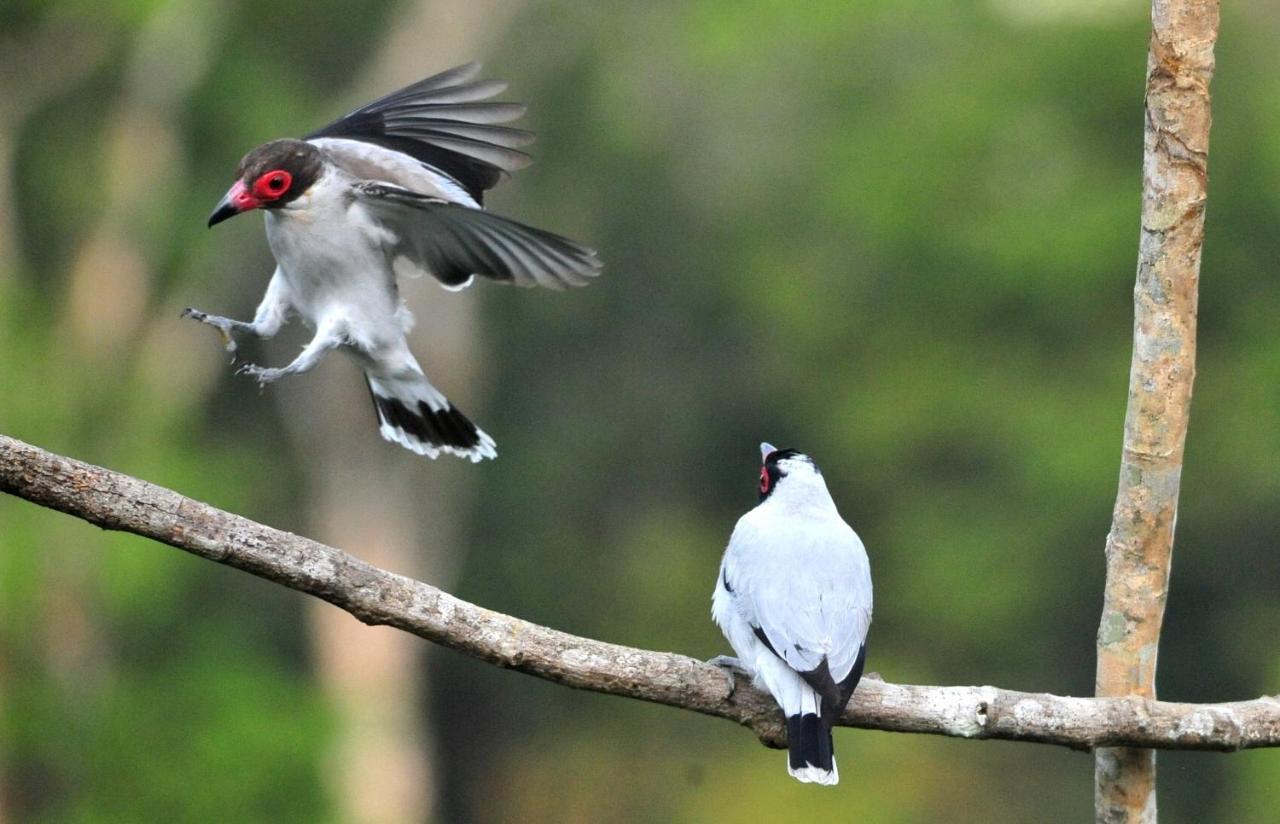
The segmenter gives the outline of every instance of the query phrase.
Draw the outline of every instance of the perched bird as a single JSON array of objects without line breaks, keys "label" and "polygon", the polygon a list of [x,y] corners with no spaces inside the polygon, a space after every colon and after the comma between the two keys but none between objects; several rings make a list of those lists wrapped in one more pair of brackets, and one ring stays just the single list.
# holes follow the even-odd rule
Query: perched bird
[{"label": "perched bird", "polygon": [[294,361],[279,369],[246,364],[239,370],[265,384],[313,369],[331,349],[341,349],[354,357],[365,372],[384,439],[433,458],[442,451],[475,461],[496,456],[494,440],[474,425],[429,382],[406,343],[413,318],[398,295],[397,276],[428,273],[449,290],[463,289],[477,274],[501,282],[558,289],[587,284],[602,268],[595,251],[570,239],[493,215],[482,208],[482,195],[506,174],[529,164],[532,158],[517,149],[533,139],[530,132],[497,125],[522,116],[523,104],[487,101],[507,88],[502,82],[474,80],[481,67],[474,63],[447,70],[381,98],[300,139],[276,139],[251,150],[238,165],[236,181],[209,217],[209,227],[248,210],[263,210],[268,240],[277,265],[251,323],[188,309],[182,314],[219,329],[227,349],[234,352],[236,332],[272,338],[295,312],[316,334]]},{"label": "perched bird", "polygon": [[713,596],[712,615],[739,658],[718,657],[713,663],[742,669],[775,698],[786,716],[789,748],[788,772],[802,782],[834,785],[839,781],[830,731],[856,688],[863,672],[866,639],[872,616],[872,586],[868,559],[861,540],[840,516],[817,466],[809,456],[763,443],[758,505],[739,519],[724,556]]}]

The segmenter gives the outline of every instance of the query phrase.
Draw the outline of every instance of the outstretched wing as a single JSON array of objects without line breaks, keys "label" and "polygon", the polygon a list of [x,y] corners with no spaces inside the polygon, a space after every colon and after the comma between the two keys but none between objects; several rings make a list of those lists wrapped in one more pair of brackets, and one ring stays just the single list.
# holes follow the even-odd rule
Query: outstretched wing
[{"label": "outstretched wing", "polygon": [[351,191],[373,220],[390,234],[393,257],[404,257],[453,289],[467,285],[474,274],[522,286],[541,286],[554,289],[586,285],[603,267],[595,251],[575,241],[476,209],[377,182],[360,182]]},{"label": "outstretched wing", "polygon": [[337,138],[361,141],[401,152],[452,178],[479,204],[485,191],[497,184],[503,175],[531,164],[531,157],[517,149],[533,140],[532,132],[496,125],[519,118],[525,111],[524,104],[505,102],[485,102],[506,89],[504,82],[474,80],[481,68],[480,63],[469,63],[429,77],[374,101],[312,133],[304,139]]}]

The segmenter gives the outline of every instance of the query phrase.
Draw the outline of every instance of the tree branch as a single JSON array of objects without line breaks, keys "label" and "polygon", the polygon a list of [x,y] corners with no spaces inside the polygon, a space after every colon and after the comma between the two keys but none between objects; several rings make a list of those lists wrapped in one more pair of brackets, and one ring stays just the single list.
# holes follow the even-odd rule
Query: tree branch
[{"label": "tree branch", "polygon": [[[1152,0],[1152,29],[1147,70],[1140,249],[1135,290],[1134,340],[1119,487],[1106,546],[1107,571],[1104,604],[1097,641],[1096,696],[1154,696],[1158,645],[1166,601],[1183,456],[1195,368],[1197,298],[1206,195],[1210,108],[1209,85],[1214,67],[1213,49],[1219,26],[1219,0]],[[1149,750],[1101,749],[1095,756],[1095,813],[1098,822],[1155,822],[1155,753]]]},{"label": "tree branch", "polygon": [[[379,569],[337,549],[248,520],[139,479],[54,454],[0,434],[0,490],[103,527],[144,536],[317,597],[345,610],[367,624],[392,626],[475,658],[575,688],[639,699],[729,719],[752,730],[767,746],[784,746],[785,730],[774,701],[739,678],[735,690],[723,670],[683,655],[630,648],[570,635],[462,601],[425,583]],[[889,684],[870,675],[858,688],[841,724],[868,729],[1053,744],[1078,749],[1119,746],[1230,751],[1280,745],[1280,696],[1211,705],[1178,704],[1136,698],[1081,698],[1019,692],[989,687],[941,687]]]}]

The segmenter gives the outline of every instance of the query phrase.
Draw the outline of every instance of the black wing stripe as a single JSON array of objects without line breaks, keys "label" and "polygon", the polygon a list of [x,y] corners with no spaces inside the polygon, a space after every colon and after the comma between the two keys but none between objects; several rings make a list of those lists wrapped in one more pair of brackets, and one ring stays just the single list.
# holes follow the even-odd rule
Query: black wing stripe
[{"label": "black wing stripe", "polygon": [[483,249],[487,257],[491,257],[496,263],[491,265],[484,274],[506,281],[515,279],[517,272],[524,269],[521,260],[502,244],[501,240],[482,230],[476,230],[472,232],[478,245]]},{"label": "black wing stripe", "polygon": [[[585,285],[600,272],[602,265],[593,250],[562,237],[475,209],[381,183],[367,182],[355,185],[353,193],[365,199],[371,208],[393,210],[385,217],[397,221],[395,231],[401,235],[398,252],[418,261],[438,279],[449,285],[464,283],[472,274],[510,281],[526,286],[537,285],[555,289]],[[414,222],[414,212],[422,214],[421,222]]]},{"label": "black wing stripe", "polygon": [[594,260],[596,254],[594,250],[556,234],[515,223],[507,222],[503,225],[510,236],[524,245],[555,268],[566,266],[575,269],[580,269],[585,266],[589,271],[598,267]]},{"label": "black wing stripe", "polygon": [[516,263],[511,272],[513,279],[517,272],[525,273],[539,285],[559,289],[565,284],[555,275],[566,269],[566,265],[558,265],[542,256],[536,246],[514,232],[506,233],[500,232],[491,227],[478,225],[474,227],[491,243],[505,250]]},{"label": "black wing stripe", "polygon": [[[485,213],[445,204],[432,204],[445,223],[454,222],[465,226],[467,231],[478,234],[491,244],[505,250],[511,258],[525,268],[543,285],[561,285],[561,277],[576,285],[584,284],[590,276],[598,273],[600,265],[593,252],[558,236]],[[537,278],[538,269],[542,270],[550,279]]]},{"label": "black wing stripe", "polygon": [[466,64],[425,79],[368,104],[306,136],[306,140],[329,137],[362,141],[403,153],[454,179],[476,202],[506,174],[529,165],[531,158],[513,147],[527,144],[533,135],[526,131],[489,125],[514,119],[525,111],[521,104],[482,102],[506,90],[506,84],[493,80],[472,80],[480,70],[479,64]]},{"label": "black wing stripe", "polygon": [[357,115],[386,112],[402,107],[414,105],[416,101],[423,103],[431,103],[448,104],[448,101],[440,100],[432,93],[447,89],[471,85],[467,83],[480,72],[481,64],[473,62],[456,67],[416,82],[386,95],[352,111],[341,120],[347,119]]},{"label": "black wing stripe", "polygon": [[497,145],[504,148],[513,149],[530,143],[535,139],[532,132],[508,127],[480,124],[473,124],[445,119],[410,117],[387,117],[385,123],[388,133],[403,134],[407,136],[414,136],[452,138]]},{"label": "black wing stripe", "polygon": [[526,267],[529,272],[541,285],[558,289],[563,288],[566,282],[570,285],[583,285],[586,277],[581,274],[583,266],[579,261],[558,258],[549,247],[519,233],[513,232],[502,236],[502,241],[520,249],[528,262]]},{"label": "black wing stripe", "polygon": [[757,626],[752,626],[753,633],[766,647],[771,653],[780,658],[776,650],[761,627]]},{"label": "black wing stripe", "polygon": [[510,277],[510,269],[495,249],[485,243],[473,232],[464,231],[464,227],[446,224],[446,228],[476,265],[476,272],[490,276],[505,277]]},{"label": "black wing stripe", "polygon": [[476,232],[488,243],[500,251],[509,264],[504,279],[520,281],[516,273],[525,273],[540,285],[548,285],[540,275],[544,275],[546,267],[538,258],[531,256],[529,250],[516,244],[513,238],[495,231],[488,227],[476,226]]},{"label": "black wing stripe", "polygon": [[433,89],[427,94],[415,94],[391,101],[400,105],[415,100],[437,104],[452,103],[465,103],[482,101],[502,93],[509,87],[506,83],[495,80],[465,82],[465,83]]},{"label": "black wing stripe", "polygon": [[513,102],[470,102],[468,103],[411,103],[398,107],[392,112],[388,112],[389,117],[411,117],[426,120],[443,120],[481,125],[509,122],[523,116],[528,111],[525,104]]},{"label": "black wing stripe", "polygon": [[439,89],[411,91],[405,90],[387,96],[356,110],[353,114],[380,114],[411,110],[425,105],[448,106],[459,106],[478,103],[501,93],[507,89],[507,84],[499,81],[478,81]]},{"label": "black wing stripe", "polygon": [[387,135],[417,140],[474,159],[503,171],[514,171],[525,167],[532,163],[532,158],[526,153],[493,143],[445,135],[432,130],[417,128],[385,129]]},{"label": "black wing stripe", "polygon": [[824,657],[816,668],[810,670],[797,672],[822,698],[824,708],[829,706],[833,707],[839,705],[840,699],[840,689],[831,675],[827,659]]},{"label": "black wing stripe", "polygon": [[476,85],[473,81],[482,68],[480,63],[473,62],[456,67],[416,82],[386,95],[362,107],[356,111],[383,110],[407,101],[418,100],[430,101],[436,98],[439,92]]},{"label": "black wing stripe", "polygon": [[829,706],[824,698],[823,713],[823,718],[828,722],[828,726],[834,724],[848,703],[861,679],[865,665],[866,647],[865,642],[860,648],[854,664],[848,676],[837,684],[838,692],[837,700],[834,706]]},{"label": "black wing stripe", "polygon": [[[472,79],[480,73],[482,66],[479,62],[473,61],[443,71],[416,82],[381,99],[387,100],[397,96],[417,94],[450,85],[464,83]],[[365,108],[371,107],[382,101],[376,101]]]},{"label": "black wing stripe", "polygon": [[583,285],[600,270],[600,264],[593,250],[566,251],[547,238],[534,238],[526,241],[543,259],[547,260],[552,270],[574,276],[577,280],[576,285]]},{"label": "black wing stripe", "polygon": [[577,253],[570,254],[556,247],[554,235],[535,235],[524,227],[519,227],[519,231],[513,231],[504,237],[513,244],[517,244],[527,252],[534,260],[539,262],[547,274],[558,280],[562,278],[572,285],[584,285],[599,268],[593,254]]}]

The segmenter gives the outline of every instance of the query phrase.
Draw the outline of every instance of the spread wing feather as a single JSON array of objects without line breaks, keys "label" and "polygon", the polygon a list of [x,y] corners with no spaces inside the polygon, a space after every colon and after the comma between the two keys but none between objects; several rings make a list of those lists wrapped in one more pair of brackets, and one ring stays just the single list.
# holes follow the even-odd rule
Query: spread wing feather
[{"label": "spread wing feather", "polygon": [[475,274],[522,286],[541,286],[554,289],[586,285],[603,268],[595,250],[564,237],[515,222],[481,210],[377,182],[361,182],[351,188],[356,198],[367,210],[370,216],[390,233],[392,255],[405,257],[449,287],[463,287]]},{"label": "spread wing feather", "polygon": [[504,174],[528,166],[532,158],[517,149],[534,139],[531,132],[495,125],[519,118],[526,111],[522,104],[506,102],[483,102],[507,89],[505,84],[497,81],[474,81],[481,64],[469,63],[422,80],[366,105],[306,136],[307,140],[329,137],[363,141],[406,154],[455,180],[478,203],[484,192],[498,183]]}]

